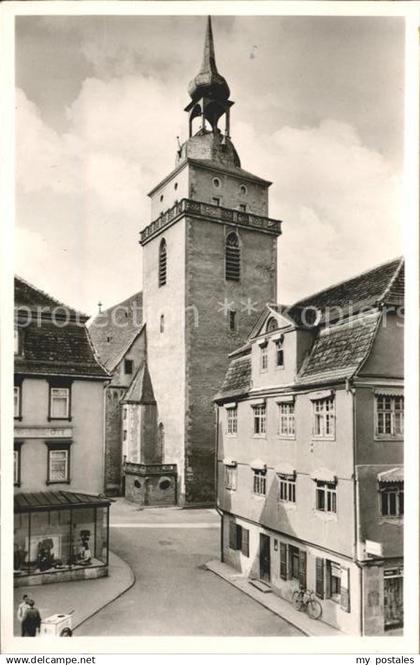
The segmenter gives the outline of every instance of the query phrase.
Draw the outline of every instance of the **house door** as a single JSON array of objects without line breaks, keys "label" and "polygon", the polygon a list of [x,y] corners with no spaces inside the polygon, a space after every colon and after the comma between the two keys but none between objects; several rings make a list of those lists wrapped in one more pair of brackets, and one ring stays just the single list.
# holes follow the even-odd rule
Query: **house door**
[{"label": "house door", "polygon": [[385,629],[398,627],[403,625],[403,576],[395,576],[393,577],[384,577],[384,617]]},{"label": "house door", "polygon": [[270,552],[270,537],[265,534],[260,533],[260,538],[259,559],[260,569],[260,579],[270,583],[271,577]]}]

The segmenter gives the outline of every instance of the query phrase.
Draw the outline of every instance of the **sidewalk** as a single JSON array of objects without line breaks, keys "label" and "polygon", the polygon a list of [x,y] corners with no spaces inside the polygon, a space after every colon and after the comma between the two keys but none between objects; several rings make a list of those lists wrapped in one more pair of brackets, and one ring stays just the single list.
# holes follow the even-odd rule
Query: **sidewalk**
[{"label": "sidewalk", "polygon": [[251,597],[256,601],[294,626],[299,629],[308,636],[338,636],[343,637],[344,633],[336,629],[321,621],[312,619],[305,613],[295,610],[292,604],[281,598],[273,593],[263,593],[251,584],[248,577],[240,573],[231,567],[217,560],[213,560],[206,564],[207,568],[211,571]]},{"label": "sidewalk", "polygon": [[57,613],[68,613],[71,609],[75,610],[72,616],[72,626],[73,630],[91,616],[122,594],[134,584],[135,578],[131,568],[121,559],[110,551],[109,556],[109,577],[96,579],[46,584],[15,588],[14,593],[14,634],[19,637],[21,628],[16,616],[18,605],[25,593],[31,596],[35,601],[43,619]]}]

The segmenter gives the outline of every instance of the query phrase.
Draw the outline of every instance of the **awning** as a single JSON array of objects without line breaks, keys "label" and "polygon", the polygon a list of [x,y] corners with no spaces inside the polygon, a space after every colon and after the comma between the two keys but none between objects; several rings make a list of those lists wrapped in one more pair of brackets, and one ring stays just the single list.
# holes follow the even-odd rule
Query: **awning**
[{"label": "awning", "polygon": [[375,387],[374,390],[374,394],[377,395],[401,396],[405,395],[404,394],[404,388],[401,386],[397,387]]},{"label": "awning", "polygon": [[250,467],[255,470],[257,470],[266,471],[267,467],[265,463],[261,460],[259,459],[255,459],[250,463]]},{"label": "awning", "polygon": [[234,460],[228,457],[227,457],[223,459],[223,464],[226,466],[236,467],[237,466],[237,462]]},{"label": "awning", "polygon": [[329,390],[324,390],[315,392],[310,394],[309,397],[311,401],[316,400],[322,399],[329,398],[334,396],[334,391],[331,389],[327,389]]},{"label": "awning", "polygon": [[282,395],[276,398],[275,402],[279,404],[282,403],[293,403],[295,400],[295,395],[291,394],[287,395]]},{"label": "awning", "polygon": [[286,462],[282,462],[282,463],[276,466],[275,469],[276,474],[289,478],[294,478],[296,474],[295,467],[291,464]]},{"label": "awning", "polygon": [[110,501],[101,497],[79,493],[63,491],[52,492],[27,493],[19,493],[14,496],[14,513],[33,512],[51,510],[63,510],[73,508],[75,509],[89,507],[110,506]]},{"label": "awning", "polygon": [[329,483],[337,483],[337,477],[335,472],[325,468],[319,468],[312,472],[310,476],[313,480],[317,481],[321,481]]},{"label": "awning", "polygon": [[404,481],[404,470],[402,466],[400,466],[378,473],[377,476],[378,481],[382,483],[400,483]]}]

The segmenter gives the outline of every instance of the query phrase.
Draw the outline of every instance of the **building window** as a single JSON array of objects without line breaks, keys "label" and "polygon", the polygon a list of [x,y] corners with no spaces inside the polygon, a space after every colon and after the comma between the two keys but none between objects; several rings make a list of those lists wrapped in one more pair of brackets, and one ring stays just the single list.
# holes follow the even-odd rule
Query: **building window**
[{"label": "building window", "polygon": [[160,333],[164,333],[165,325],[165,319],[164,314],[161,314],[160,317]]},{"label": "building window", "polygon": [[166,240],[163,238],[160,243],[159,248],[159,261],[158,274],[158,278],[159,288],[166,284],[167,280],[167,251]]},{"label": "building window", "polygon": [[266,432],[266,408],[265,404],[261,404],[253,407],[254,429],[254,434],[259,435],[264,435]]},{"label": "building window", "polygon": [[126,420],[127,418],[127,406],[124,406],[123,409],[123,420]]},{"label": "building window", "polygon": [[178,184],[176,181],[174,184],[174,190],[177,190],[178,186]]},{"label": "building window", "polygon": [[47,484],[60,483],[70,483],[70,442],[65,443],[63,442],[58,443],[46,442],[48,450]]},{"label": "building window", "polygon": [[132,374],[133,372],[133,361],[128,359],[125,359],[124,362],[124,373],[127,374]]},{"label": "building window", "polygon": [[237,467],[232,465],[225,465],[225,488],[231,490],[237,490]]},{"label": "building window", "polygon": [[220,197],[212,197],[211,201],[214,206],[218,206],[218,208],[221,204],[221,200]]},{"label": "building window", "polygon": [[340,565],[326,559],[327,592],[327,597],[336,602],[340,602],[341,598],[341,570]]},{"label": "building window", "polygon": [[20,385],[18,386],[14,386],[14,418],[17,419],[21,419],[22,415],[21,410],[21,387]]},{"label": "building window", "polygon": [[244,184],[240,185],[240,192],[242,195],[246,195],[247,193],[247,188]]},{"label": "building window", "polygon": [[213,178],[213,184],[215,188],[220,188],[221,183],[219,178]]},{"label": "building window", "polygon": [[267,371],[268,367],[268,347],[266,343],[265,345],[261,346],[260,347],[260,366],[261,372]]},{"label": "building window", "polygon": [[336,487],[336,483],[332,483],[323,481],[317,481],[316,486],[316,509],[320,511],[332,513],[337,513]]},{"label": "building window", "polygon": [[284,356],[283,343],[279,341],[277,342],[276,343],[276,367],[281,368],[285,367],[284,366]]},{"label": "building window", "polygon": [[229,525],[229,548],[235,550],[241,551],[244,556],[249,557],[249,530],[237,524],[232,520],[230,520]]},{"label": "building window", "polygon": [[316,438],[326,438],[333,439],[335,435],[335,408],[334,397],[329,397],[327,398],[313,400],[313,415],[314,419],[313,428],[313,433]]},{"label": "building window", "polygon": [[164,196],[162,193],[160,196],[160,202],[163,202]]},{"label": "building window", "polygon": [[296,479],[285,476],[279,474],[279,500],[284,502],[296,503]]},{"label": "building window", "polygon": [[379,483],[380,501],[381,515],[389,517],[402,517],[404,514],[404,482],[398,482],[396,483]]},{"label": "building window", "polygon": [[237,406],[233,407],[226,408],[227,418],[227,434],[232,435],[236,435],[237,433],[238,422],[237,413]]},{"label": "building window", "polygon": [[54,387],[50,385],[49,414],[49,420],[56,419],[62,419],[69,420],[71,419],[70,406],[70,387]]},{"label": "building window", "polygon": [[228,314],[229,318],[229,330],[233,332],[234,331],[236,331],[236,311],[232,310],[229,310]]},{"label": "building window", "polygon": [[278,329],[278,325],[277,321],[274,317],[270,317],[267,323],[266,328],[267,333],[273,332],[274,331]]},{"label": "building window", "polygon": [[13,471],[14,475],[14,486],[20,486],[21,482],[21,452],[22,442],[15,442],[14,445],[14,458],[13,456],[14,467]]},{"label": "building window", "polygon": [[225,247],[225,274],[226,280],[233,281],[240,281],[240,248],[238,236],[234,231],[226,236]]},{"label": "building window", "polygon": [[289,545],[289,562],[290,578],[298,580],[299,578],[299,548]]},{"label": "building window", "polygon": [[258,495],[266,496],[266,471],[258,469],[259,470],[254,470],[253,483],[253,492]]},{"label": "building window", "polygon": [[402,436],[404,431],[404,396],[380,395],[376,395],[376,435],[380,437],[395,437]]},{"label": "building window", "polygon": [[240,203],[242,204],[239,204],[239,211],[242,212],[246,212],[247,210],[247,206],[248,205]]},{"label": "building window", "polygon": [[279,435],[285,437],[293,438],[295,435],[295,407],[294,402],[279,403]]}]

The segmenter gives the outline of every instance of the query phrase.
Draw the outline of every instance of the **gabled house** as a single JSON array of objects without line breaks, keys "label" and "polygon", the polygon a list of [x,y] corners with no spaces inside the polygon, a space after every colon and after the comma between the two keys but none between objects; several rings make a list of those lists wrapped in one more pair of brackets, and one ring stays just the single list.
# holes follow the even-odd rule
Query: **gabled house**
[{"label": "gabled house", "polygon": [[110,377],[96,356],[85,324],[88,317],[64,305],[17,276],[15,280],[14,467],[15,507],[14,532],[14,575],[16,585],[22,585],[105,576],[108,571],[108,524],[109,502],[103,498],[103,398],[104,386]]},{"label": "gabled house", "polygon": [[314,591],[322,605],[323,620],[349,634],[378,635],[403,624],[403,529],[404,497],[403,470],[403,335],[404,263],[400,258],[302,300],[291,307],[268,305],[253,329],[247,343],[230,356],[230,364],[216,401],[218,408],[218,506],[223,516],[222,560],[289,600],[299,585]]},{"label": "gabled house", "polygon": [[139,292],[112,307],[97,314],[89,324],[89,332],[97,354],[104,366],[111,375],[111,380],[105,391],[105,491],[108,496],[120,495],[124,493],[123,478],[122,470],[124,461],[123,438],[123,412],[121,402],[144,360],[146,352],[145,327],[143,321],[143,294]]}]

